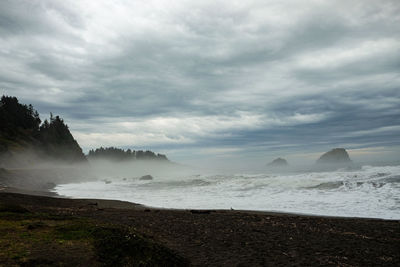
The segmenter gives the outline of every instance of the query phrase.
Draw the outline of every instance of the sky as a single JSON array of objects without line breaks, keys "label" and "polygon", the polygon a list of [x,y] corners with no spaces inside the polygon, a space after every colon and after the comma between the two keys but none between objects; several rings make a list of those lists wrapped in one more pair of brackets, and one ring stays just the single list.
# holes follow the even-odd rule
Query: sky
[{"label": "sky", "polygon": [[398,0],[323,1],[310,0],[276,1],[259,0],[237,1],[202,0],[197,1],[181,0],[172,1],[154,0],[139,1],[117,0],[58,1],[50,0],[1,0],[0,8],[0,93],[18,97],[22,103],[32,103],[44,119],[51,112],[64,118],[74,136],[86,153],[89,149],[105,146],[136,149],[147,149],[166,154],[173,161],[189,164],[228,166],[262,166],[277,157],[285,157],[289,162],[314,161],[324,152],[336,147],[345,147],[354,160],[398,160],[400,155],[400,4]]}]

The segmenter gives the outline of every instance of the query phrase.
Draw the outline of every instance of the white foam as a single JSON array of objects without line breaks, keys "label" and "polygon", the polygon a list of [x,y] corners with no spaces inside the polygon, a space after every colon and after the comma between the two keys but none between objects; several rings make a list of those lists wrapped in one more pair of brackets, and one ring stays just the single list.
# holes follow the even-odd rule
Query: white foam
[{"label": "white foam", "polygon": [[377,167],[365,166],[357,171],[313,172],[288,175],[255,174],[217,175],[198,175],[182,177],[156,177],[151,181],[142,181],[135,179],[124,181],[120,179],[114,180],[111,184],[100,181],[75,184],[66,184],[57,186],[55,190],[58,194],[76,198],[90,198],[115,199],[129,201],[157,207],[191,209],[233,209],[289,212],[322,215],[360,217],[382,218],[387,219],[400,219],[400,166]]}]

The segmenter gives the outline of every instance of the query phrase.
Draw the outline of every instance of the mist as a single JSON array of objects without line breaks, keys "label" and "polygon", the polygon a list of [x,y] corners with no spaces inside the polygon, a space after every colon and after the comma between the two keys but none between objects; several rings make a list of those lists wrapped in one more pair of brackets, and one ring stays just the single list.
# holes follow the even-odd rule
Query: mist
[{"label": "mist", "polygon": [[118,180],[127,180],[138,179],[146,175],[151,175],[156,180],[174,177],[182,177],[183,180],[186,175],[190,175],[196,173],[196,169],[186,166],[168,161],[164,162],[148,160],[141,160],[117,162],[115,161],[101,159],[103,160],[90,160],[89,163],[91,172],[97,179]]},{"label": "mist", "polygon": [[[381,161],[374,159],[363,161],[355,161],[350,153],[352,161],[347,164],[316,164],[319,153],[304,153],[305,157],[312,155],[315,159],[296,161],[299,156],[288,157],[288,166],[271,166],[266,163],[240,164],[234,160],[228,161],[203,161],[196,165],[183,164],[170,161],[150,160],[125,160],[121,161],[108,159],[89,159],[82,162],[67,161],[52,158],[34,149],[26,149],[22,152],[14,152],[2,155],[0,162],[3,173],[2,185],[20,187],[29,190],[44,190],[51,189],[58,184],[78,183],[92,181],[105,181],[109,182],[137,180],[146,175],[151,175],[154,181],[160,181],[173,180],[185,182],[195,175],[223,175],[252,174],[289,175],[310,172],[333,172],[339,170],[355,171],[361,169],[363,165],[380,166],[400,165],[398,161]],[[7,170],[7,180],[5,174]]]}]

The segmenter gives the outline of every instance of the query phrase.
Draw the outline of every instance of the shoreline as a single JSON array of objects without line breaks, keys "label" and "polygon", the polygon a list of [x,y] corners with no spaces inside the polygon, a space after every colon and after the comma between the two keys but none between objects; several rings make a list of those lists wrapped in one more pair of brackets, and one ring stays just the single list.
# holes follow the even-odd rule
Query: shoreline
[{"label": "shoreline", "polygon": [[195,210],[207,212],[208,211],[232,211],[245,213],[265,215],[282,216],[292,216],[313,217],[345,219],[356,219],[354,220],[363,219],[373,220],[396,221],[400,221],[400,219],[391,219],[372,217],[341,216],[335,215],[326,215],[312,214],[296,212],[274,211],[251,210],[233,209],[203,209],[189,208],[185,209],[177,208],[168,208],[145,205],[145,204],[122,200],[114,199],[108,199],[86,198],[76,198],[65,196],[60,195],[56,192],[51,191],[54,187],[39,191],[32,190],[22,189],[11,187],[0,187],[0,192],[9,193],[24,194],[28,195],[41,196],[51,197],[65,199],[81,200],[102,201],[106,201],[111,203],[115,202],[116,203],[122,202],[125,203],[129,203],[136,206],[141,206],[148,209],[157,210],[185,211]]},{"label": "shoreline", "polygon": [[118,200],[86,199],[78,199],[38,195],[40,193],[49,193],[36,191],[36,195],[26,194],[27,190],[19,191],[15,188],[13,192],[0,191],[0,204],[17,205],[33,213],[46,213],[77,218],[86,218],[98,223],[104,223],[132,228],[143,236],[169,249],[195,266],[248,265],[254,266],[277,265],[353,265],[357,266],[380,265],[398,265],[400,261],[396,247],[400,246],[400,220],[390,220],[370,218],[317,216],[311,215],[256,211],[230,210],[201,210],[161,209]]},{"label": "shoreline", "polygon": [[197,208],[171,208],[152,206],[141,203],[124,200],[114,199],[105,199],[87,198],[62,196],[55,192],[50,192],[50,196],[62,198],[73,199],[80,199],[99,200],[116,201],[120,201],[130,203],[137,205],[140,205],[147,208],[152,209],[179,211],[195,210],[204,211],[233,211],[246,213],[263,214],[267,214],[279,216],[279,215],[284,216],[293,216],[316,217],[333,218],[354,219],[369,219],[391,221],[400,221],[400,219],[387,218],[354,216],[327,215],[319,214],[306,213],[296,212],[283,211],[267,210],[235,209],[231,209]]}]

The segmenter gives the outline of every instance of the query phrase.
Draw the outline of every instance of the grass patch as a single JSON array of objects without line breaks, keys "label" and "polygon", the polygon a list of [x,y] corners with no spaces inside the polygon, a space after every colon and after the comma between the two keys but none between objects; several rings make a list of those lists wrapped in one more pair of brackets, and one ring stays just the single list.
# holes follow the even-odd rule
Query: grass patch
[{"label": "grass patch", "polygon": [[0,212],[4,212],[19,213],[28,213],[29,211],[25,208],[19,205],[13,204],[0,203]]},{"label": "grass patch", "polygon": [[70,216],[59,216],[43,213],[32,213],[22,207],[2,205],[0,209],[0,266],[18,265],[23,266],[73,266],[77,265],[88,266],[186,266],[187,262],[166,248],[142,237],[132,229],[116,225],[100,224],[91,220]]},{"label": "grass patch", "polygon": [[94,244],[96,249],[97,255],[99,255],[101,262],[108,266],[185,266],[189,264],[182,258],[176,255],[166,248],[147,240],[133,232],[126,229],[105,227],[103,228],[96,228],[93,233],[95,238]]}]

